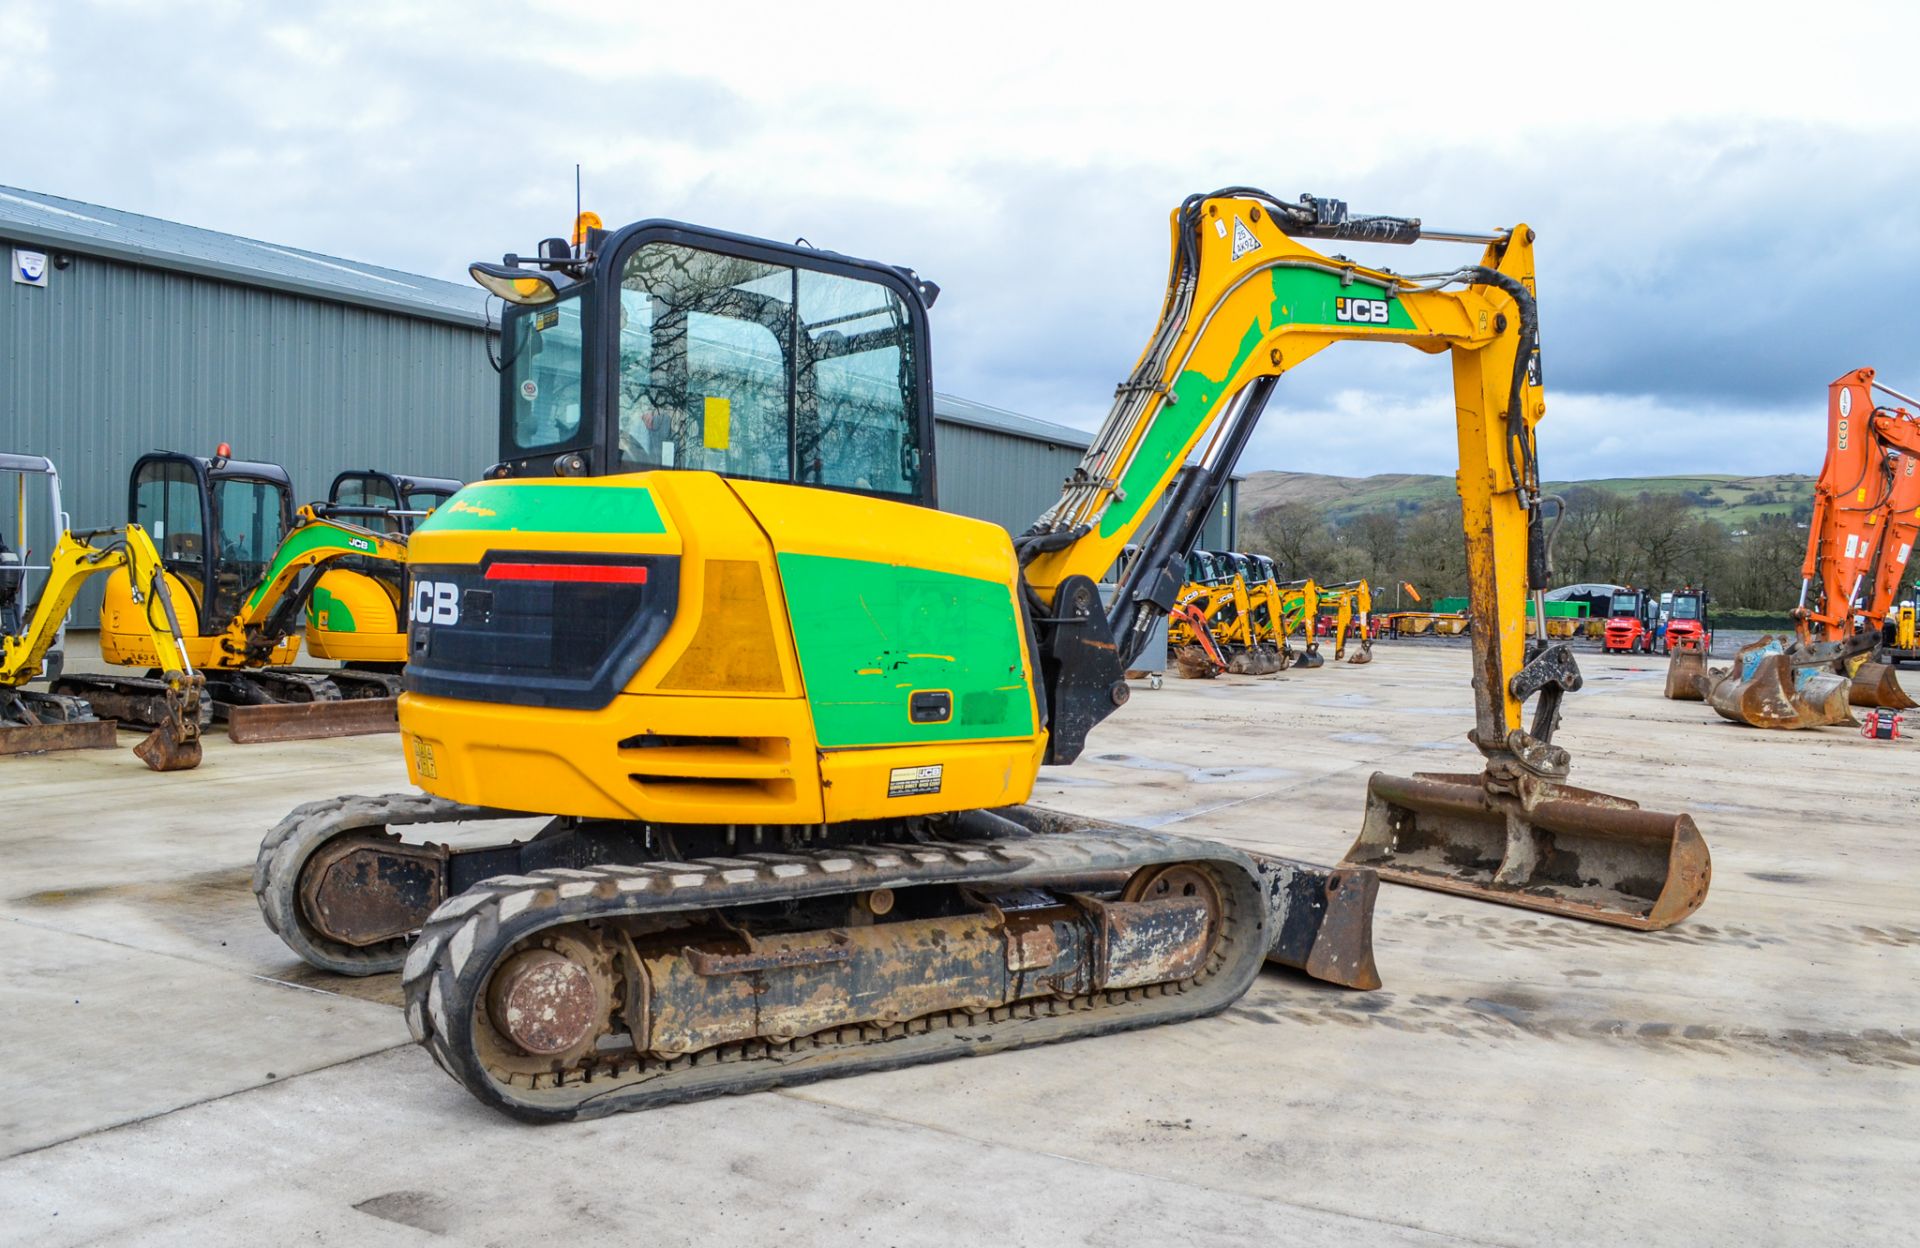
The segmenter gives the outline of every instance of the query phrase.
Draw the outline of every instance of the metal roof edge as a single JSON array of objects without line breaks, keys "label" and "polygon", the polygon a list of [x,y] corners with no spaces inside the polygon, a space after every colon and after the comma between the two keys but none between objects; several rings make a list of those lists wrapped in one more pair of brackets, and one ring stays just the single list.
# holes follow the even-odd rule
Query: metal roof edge
[{"label": "metal roof edge", "polygon": [[182,255],[176,252],[7,219],[0,219],[0,238],[49,250],[63,250],[143,267],[147,267],[352,306],[366,307],[399,315],[486,330],[498,330],[485,312],[463,312],[453,307],[345,288],[340,285]]}]

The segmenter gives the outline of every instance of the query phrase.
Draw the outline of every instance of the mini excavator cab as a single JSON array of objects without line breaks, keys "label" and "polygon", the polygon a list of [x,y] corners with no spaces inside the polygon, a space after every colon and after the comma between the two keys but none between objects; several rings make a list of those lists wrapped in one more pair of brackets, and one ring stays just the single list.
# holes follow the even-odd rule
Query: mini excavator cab
[{"label": "mini excavator cab", "polygon": [[166,568],[187,591],[202,636],[221,632],[241,609],[248,593],[263,577],[294,522],[291,480],[280,465],[232,459],[223,444],[220,452],[210,458],[174,452],[153,452],[136,461],[129,484],[129,519],[150,533]]},{"label": "mini excavator cab", "polygon": [[369,469],[345,471],[337,475],[330,486],[325,514],[343,516],[380,533],[406,535],[426,514],[447,501],[464,483],[450,478],[415,477]]},{"label": "mini excavator cab", "polygon": [[705,470],[731,479],[811,485],[934,506],[933,431],[926,311],[938,289],[906,270],[808,248],[786,246],[672,222],[647,221],[586,236],[585,259],[571,258],[562,244],[537,263],[554,296],[540,303],[509,303],[503,322],[502,461],[489,476],[595,476],[660,469]]}]

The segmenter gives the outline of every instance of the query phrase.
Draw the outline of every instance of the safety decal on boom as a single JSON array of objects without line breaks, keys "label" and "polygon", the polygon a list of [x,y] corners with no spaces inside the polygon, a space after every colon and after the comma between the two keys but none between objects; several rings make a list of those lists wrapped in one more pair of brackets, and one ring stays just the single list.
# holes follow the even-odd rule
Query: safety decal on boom
[{"label": "safety decal on boom", "polygon": [[1231,249],[1231,260],[1237,261],[1247,253],[1261,248],[1262,244],[1246,225],[1236,216],[1233,222],[1233,233]]}]

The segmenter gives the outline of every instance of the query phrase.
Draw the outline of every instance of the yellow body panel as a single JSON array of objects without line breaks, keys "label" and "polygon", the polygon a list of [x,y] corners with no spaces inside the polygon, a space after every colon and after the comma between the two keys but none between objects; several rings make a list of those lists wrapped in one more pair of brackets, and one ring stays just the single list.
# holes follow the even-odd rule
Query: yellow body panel
[{"label": "yellow body panel", "polygon": [[335,567],[324,571],[309,604],[305,634],[305,649],[316,659],[349,662],[405,663],[407,642],[404,616],[399,598],[399,589],[380,578],[360,571]]},{"label": "yellow body panel", "polygon": [[[470,486],[446,506],[461,527],[422,526],[411,538],[410,563],[468,566],[499,550],[679,555],[679,583],[671,625],[623,691],[606,707],[581,710],[522,706],[408,693],[399,702],[411,779],[426,791],[466,803],[585,817],[687,823],[809,824],[987,808],[1025,801],[1030,795],[1047,739],[1039,728],[1011,738],[822,749],[784,596],[781,556],[807,556],[938,572],[1004,587],[1006,609],[1018,620],[1017,567],[1007,533],[997,526],[904,504],[818,489],[729,480],[704,472],[662,471],[576,482],[561,480],[490,482]],[[555,532],[505,527],[522,492],[582,488],[647,490],[660,516],[657,532]],[[897,770],[939,766],[938,791],[890,795]],[[1024,646],[1017,669],[1008,674],[1032,707],[1031,676]],[[647,737],[676,739],[670,745],[642,746]]]},{"label": "yellow body panel", "polygon": [[[106,580],[99,617],[101,658],[114,666],[162,667],[154,638],[167,633],[168,625],[159,602],[149,595],[144,603],[134,603],[132,590],[125,577]],[[206,636],[198,631],[198,605],[201,600],[200,582],[168,572],[165,577],[179,620],[187,660],[197,669],[238,666],[237,657],[224,645],[225,635]],[[300,638],[295,632],[273,651],[271,662],[276,665],[293,663],[298,657]]]}]

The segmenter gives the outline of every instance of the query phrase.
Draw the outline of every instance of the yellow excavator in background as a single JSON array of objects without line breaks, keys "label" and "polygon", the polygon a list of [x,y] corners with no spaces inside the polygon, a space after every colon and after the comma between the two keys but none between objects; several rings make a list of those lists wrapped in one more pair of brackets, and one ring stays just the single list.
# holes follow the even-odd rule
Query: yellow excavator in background
[{"label": "yellow excavator in background", "polygon": [[[306,959],[342,971],[401,969],[410,1030],[436,1061],[484,1103],[528,1120],[569,1119],[1177,1021],[1221,1010],[1290,942],[1326,977],[1355,983],[1352,938],[1369,871],[1326,872],[1210,842],[1025,806],[1042,763],[1069,764],[1129,692],[1124,675],[1175,601],[1190,551],[1280,376],[1337,341],[1396,343],[1451,356],[1470,580],[1479,775],[1373,779],[1355,860],[1404,881],[1636,928],[1665,927],[1701,904],[1708,854],[1691,821],[1560,784],[1571,760],[1553,740],[1563,694],[1581,682],[1567,647],[1524,639],[1525,602],[1548,584],[1534,430],[1541,414],[1530,228],[1466,235],[1234,187],[1189,198],[1171,214],[1172,263],[1158,326],[1062,496],[1023,534],[934,509],[926,309],[937,289],[905,269],[658,220],[543,242],[538,258],[472,266],[477,281],[504,299],[502,464],[424,521],[411,537],[414,618],[400,724],[411,777],[429,794],[337,799],[296,809],[263,842],[253,882],[267,923]],[[1480,260],[1413,278],[1320,253],[1307,239],[1385,243],[1440,239],[1478,244]],[[406,838],[411,827],[529,813],[553,816],[534,839],[460,848]],[[1106,601],[1095,583],[1138,533],[1141,548]]]},{"label": "yellow excavator in background", "polygon": [[[160,611],[148,641],[163,676],[156,679],[161,707],[149,734],[133,751],[154,771],[191,770],[201,759],[202,680],[191,664],[157,550],[140,526],[72,532],[60,504],[57,470],[45,457],[0,453],[0,479],[11,477],[15,485],[10,530],[23,549],[9,549],[0,530],[0,755],[115,746],[115,722],[98,717],[84,699],[27,689],[28,682],[43,676],[58,678],[57,650],[68,614],[82,586],[89,578],[125,571],[123,593]],[[47,501],[41,527],[58,535],[47,565],[30,565],[28,478],[38,479]],[[48,574],[29,606],[32,571]]]},{"label": "yellow excavator in background", "polygon": [[1280,603],[1270,561],[1238,553],[1195,550],[1186,554],[1186,583],[1181,587],[1169,616],[1169,646],[1178,667],[1184,674],[1205,678],[1226,671],[1238,674],[1263,675],[1284,669],[1286,656],[1275,637],[1272,621],[1278,618]]},{"label": "yellow excavator in background", "polygon": [[[1331,629],[1334,640],[1334,657],[1337,662],[1343,658],[1352,664],[1371,663],[1371,589],[1365,579],[1320,589],[1320,606],[1323,611],[1330,602],[1336,613]],[[1356,632],[1360,645],[1349,658],[1346,652],[1349,632]]]},{"label": "yellow excavator in background", "polygon": [[[350,668],[301,670],[291,667],[299,652],[299,621],[318,578],[326,568],[348,557],[404,566],[406,539],[320,516],[312,507],[293,508],[291,480],[279,465],[236,460],[224,444],[212,458],[163,451],[141,456],[132,470],[129,495],[130,523],[153,535],[172,601],[180,604],[185,649],[235,742],[281,741],[394,730],[398,674]],[[116,579],[108,583],[100,611],[100,655],[110,665],[147,671],[163,666],[156,651],[158,599]],[[163,713],[164,682],[145,674],[65,673],[51,683],[54,692],[87,700],[101,716],[148,725]]]},{"label": "yellow excavator in background", "polygon": [[[307,600],[304,645],[312,659],[339,661],[354,669],[398,674],[405,661],[408,616],[404,564],[357,553],[326,563]],[[464,483],[451,478],[419,477],[369,469],[340,472],[330,486],[327,503],[313,507],[318,518],[343,520],[402,540],[431,511],[448,500]]]}]

